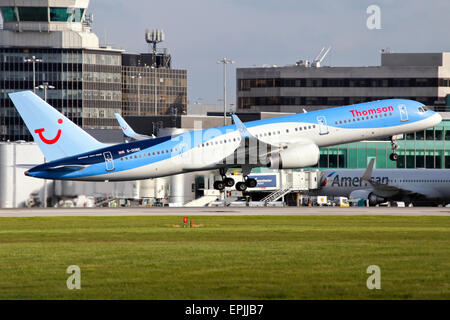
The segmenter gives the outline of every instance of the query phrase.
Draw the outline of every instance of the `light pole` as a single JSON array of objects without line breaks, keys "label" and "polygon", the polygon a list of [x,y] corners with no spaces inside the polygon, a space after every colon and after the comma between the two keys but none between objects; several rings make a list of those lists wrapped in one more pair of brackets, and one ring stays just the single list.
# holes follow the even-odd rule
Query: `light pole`
[{"label": "light pole", "polygon": [[[43,89],[44,91],[44,101],[48,102],[47,101],[47,93],[48,89],[55,89],[55,87],[51,85],[48,84],[48,82],[44,82],[44,83],[36,87],[33,88],[36,89]],[[48,207],[47,206],[47,181],[48,180],[44,179],[44,208]],[[44,157],[44,162],[46,162],[45,159]]]},{"label": "light pole", "polygon": [[47,101],[47,93],[48,89],[55,89],[55,87],[51,85],[48,84],[48,82],[44,82],[44,83],[34,88],[35,89],[43,89],[44,91],[44,101],[48,102]]},{"label": "light pole", "polygon": [[35,57],[35,56],[30,57],[32,58],[25,58],[24,61],[26,63],[32,63],[33,69],[33,92],[35,93],[36,86],[35,75],[35,66],[36,62],[43,62],[43,60]]},{"label": "light pole", "polygon": [[142,77],[140,72],[136,75],[138,76],[131,76],[132,79],[137,78],[138,85],[137,86],[138,102],[138,115],[139,117],[141,112],[140,101],[140,80]]},{"label": "light pole", "polygon": [[154,111],[155,117],[157,114],[157,68],[153,66],[151,66],[152,71],[153,69],[154,75],[154,102],[155,100],[154,107]]},{"label": "light pole", "polygon": [[229,64],[234,64],[235,62],[235,61],[227,59],[228,58],[224,58],[222,59],[217,61],[218,64],[222,63],[223,64],[224,74],[224,100],[223,98],[224,106],[224,127],[226,124],[226,65]]}]

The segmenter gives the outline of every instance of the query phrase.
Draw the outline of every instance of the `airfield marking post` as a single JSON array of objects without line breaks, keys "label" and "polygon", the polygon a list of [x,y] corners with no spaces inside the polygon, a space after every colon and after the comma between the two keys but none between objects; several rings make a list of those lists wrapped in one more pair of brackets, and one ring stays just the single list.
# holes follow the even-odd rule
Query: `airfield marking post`
[{"label": "airfield marking post", "polygon": [[184,217],[183,222],[183,226],[186,227],[186,225],[188,222],[188,217]]}]

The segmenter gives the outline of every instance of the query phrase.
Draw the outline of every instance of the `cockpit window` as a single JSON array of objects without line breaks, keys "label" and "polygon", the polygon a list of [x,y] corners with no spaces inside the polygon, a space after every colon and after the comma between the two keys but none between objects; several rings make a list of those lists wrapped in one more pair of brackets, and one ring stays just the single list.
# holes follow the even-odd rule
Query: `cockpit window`
[{"label": "cockpit window", "polygon": [[425,106],[420,106],[422,107],[418,107],[418,112],[423,113],[427,112],[428,111]]}]

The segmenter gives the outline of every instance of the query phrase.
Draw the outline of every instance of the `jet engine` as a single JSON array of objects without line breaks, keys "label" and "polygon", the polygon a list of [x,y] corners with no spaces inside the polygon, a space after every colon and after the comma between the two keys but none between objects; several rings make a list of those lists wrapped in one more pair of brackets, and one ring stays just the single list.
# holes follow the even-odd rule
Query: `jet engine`
[{"label": "jet engine", "polygon": [[289,145],[280,151],[272,154],[269,159],[267,166],[272,169],[291,169],[312,166],[316,165],[319,161],[320,153],[319,149],[317,145],[310,143],[312,144],[308,144],[294,145],[296,144]]},{"label": "jet engine", "polygon": [[370,206],[374,206],[381,203],[386,202],[386,199],[375,194],[372,191],[368,190],[356,190],[350,193],[350,199],[360,199],[369,200],[369,204]]}]

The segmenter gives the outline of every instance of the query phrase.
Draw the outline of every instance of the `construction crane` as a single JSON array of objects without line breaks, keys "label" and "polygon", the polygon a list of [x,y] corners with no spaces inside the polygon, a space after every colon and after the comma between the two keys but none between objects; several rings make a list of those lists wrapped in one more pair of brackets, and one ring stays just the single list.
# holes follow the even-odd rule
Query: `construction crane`
[{"label": "construction crane", "polygon": [[317,67],[317,68],[321,66],[321,63],[324,59],[331,49],[331,45],[324,53],[325,47],[322,48],[322,49],[316,57],[311,64],[312,67]]}]

